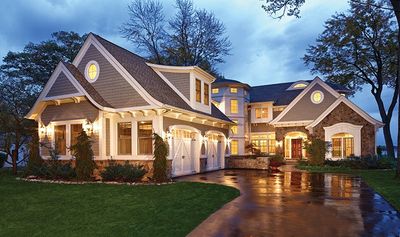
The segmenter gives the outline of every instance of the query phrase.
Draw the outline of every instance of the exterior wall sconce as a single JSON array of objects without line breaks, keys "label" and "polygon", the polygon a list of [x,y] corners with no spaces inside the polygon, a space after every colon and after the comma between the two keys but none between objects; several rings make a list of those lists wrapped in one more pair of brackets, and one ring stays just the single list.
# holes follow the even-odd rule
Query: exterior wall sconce
[{"label": "exterior wall sconce", "polygon": [[283,141],[277,141],[276,144],[277,147],[282,147],[283,143]]},{"label": "exterior wall sconce", "polygon": [[167,130],[166,135],[167,140],[170,140],[172,138],[172,134],[169,130],[168,132]]},{"label": "exterior wall sconce", "polygon": [[93,134],[93,125],[90,121],[86,121],[86,122],[83,126],[84,131],[89,134]]},{"label": "exterior wall sconce", "polygon": [[42,125],[39,129],[40,135],[45,135],[46,133],[46,126]]}]

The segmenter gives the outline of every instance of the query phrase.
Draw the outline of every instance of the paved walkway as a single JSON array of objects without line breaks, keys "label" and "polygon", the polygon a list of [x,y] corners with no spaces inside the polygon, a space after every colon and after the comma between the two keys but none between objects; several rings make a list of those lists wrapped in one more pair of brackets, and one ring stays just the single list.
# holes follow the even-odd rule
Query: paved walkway
[{"label": "paved walkway", "polygon": [[400,214],[395,210],[379,195],[374,192],[363,182],[357,177],[335,174],[312,174],[304,172],[289,172],[270,174],[264,171],[244,170],[225,170],[179,178],[176,180],[217,183],[237,187],[241,192],[241,196],[226,205],[212,215],[189,234],[191,236],[322,236],[400,236]]}]

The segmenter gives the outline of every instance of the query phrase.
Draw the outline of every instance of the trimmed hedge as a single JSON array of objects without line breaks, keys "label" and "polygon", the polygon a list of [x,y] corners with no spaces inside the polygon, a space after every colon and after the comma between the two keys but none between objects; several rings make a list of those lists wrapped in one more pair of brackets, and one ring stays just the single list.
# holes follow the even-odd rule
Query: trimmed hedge
[{"label": "trimmed hedge", "polygon": [[144,168],[143,165],[132,165],[127,161],[124,165],[118,164],[114,162],[111,162],[110,165],[105,168],[105,170],[100,173],[100,177],[101,176],[103,181],[107,181],[128,182],[136,182],[141,181],[141,180],[146,173],[147,172]]}]

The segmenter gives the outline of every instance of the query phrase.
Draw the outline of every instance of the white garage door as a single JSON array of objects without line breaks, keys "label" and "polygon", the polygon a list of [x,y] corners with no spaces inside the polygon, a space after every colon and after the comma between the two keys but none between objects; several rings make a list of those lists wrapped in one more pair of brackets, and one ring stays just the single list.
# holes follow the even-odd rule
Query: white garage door
[{"label": "white garage door", "polygon": [[194,148],[194,141],[195,133],[187,130],[175,129],[172,133],[172,158],[173,158],[172,163],[172,172],[173,176],[177,176],[191,174],[195,173],[194,157],[192,153]]},{"label": "white garage door", "polygon": [[207,170],[216,170],[221,168],[221,158],[222,144],[221,140],[222,140],[220,136],[212,134],[210,134],[206,137],[208,138],[207,147]]}]

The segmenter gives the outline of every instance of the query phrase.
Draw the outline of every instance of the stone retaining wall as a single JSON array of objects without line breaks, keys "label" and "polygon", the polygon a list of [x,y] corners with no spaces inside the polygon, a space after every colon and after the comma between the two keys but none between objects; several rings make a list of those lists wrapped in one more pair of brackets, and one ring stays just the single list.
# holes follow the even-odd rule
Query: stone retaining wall
[{"label": "stone retaining wall", "polygon": [[257,157],[256,159],[244,157],[229,157],[225,159],[225,168],[230,169],[252,169],[267,170],[269,167],[269,157]]}]

